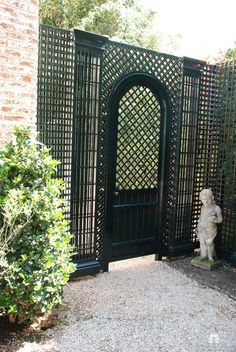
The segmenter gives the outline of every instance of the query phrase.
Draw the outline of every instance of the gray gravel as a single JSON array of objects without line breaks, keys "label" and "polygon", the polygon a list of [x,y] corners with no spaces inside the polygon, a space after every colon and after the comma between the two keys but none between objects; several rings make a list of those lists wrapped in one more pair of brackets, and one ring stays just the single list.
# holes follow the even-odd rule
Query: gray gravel
[{"label": "gray gravel", "polygon": [[155,262],[153,255],[110,264],[110,271],[85,280],[70,283],[65,289],[65,300],[69,302],[69,307],[67,311],[66,324],[57,327],[50,331],[51,342],[62,352],[153,352],[236,352],[236,302],[219,292],[206,288],[172,268],[163,262]]}]

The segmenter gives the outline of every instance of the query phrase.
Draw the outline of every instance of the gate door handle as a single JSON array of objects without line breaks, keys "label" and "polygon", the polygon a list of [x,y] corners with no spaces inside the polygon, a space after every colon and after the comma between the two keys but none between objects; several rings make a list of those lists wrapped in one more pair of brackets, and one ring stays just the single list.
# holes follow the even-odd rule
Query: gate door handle
[{"label": "gate door handle", "polygon": [[118,196],[119,194],[119,192],[115,191],[114,194],[114,196]]}]

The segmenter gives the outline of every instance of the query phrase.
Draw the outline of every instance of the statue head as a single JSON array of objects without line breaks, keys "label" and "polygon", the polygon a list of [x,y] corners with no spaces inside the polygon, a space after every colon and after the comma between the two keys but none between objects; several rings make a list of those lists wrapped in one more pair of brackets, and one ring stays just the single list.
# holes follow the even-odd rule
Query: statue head
[{"label": "statue head", "polygon": [[214,203],[214,197],[213,193],[211,189],[205,189],[200,192],[200,196],[199,197],[200,199],[204,205],[208,205]]}]

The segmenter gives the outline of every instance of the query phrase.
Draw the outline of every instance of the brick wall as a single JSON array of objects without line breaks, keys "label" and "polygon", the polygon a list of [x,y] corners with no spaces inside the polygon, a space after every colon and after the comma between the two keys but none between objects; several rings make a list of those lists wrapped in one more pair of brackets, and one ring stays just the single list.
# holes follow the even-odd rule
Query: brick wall
[{"label": "brick wall", "polygon": [[35,128],[36,115],[37,81],[37,63],[38,41],[38,0],[0,0],[0,144],[11,137],[12,129],[14,125],[28,125]]}]

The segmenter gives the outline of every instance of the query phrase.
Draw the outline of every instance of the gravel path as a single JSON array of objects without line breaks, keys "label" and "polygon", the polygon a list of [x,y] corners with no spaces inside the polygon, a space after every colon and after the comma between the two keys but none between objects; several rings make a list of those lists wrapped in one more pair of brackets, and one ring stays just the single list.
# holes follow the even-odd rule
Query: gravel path
[{"label": "gravel path", "polygon": [[67,323],[50,330],[51,343],[61,352],[179,352],[236,352],[236,302],[219,292],[204,287],[162,262],[155,262],[153,255],[110,264],[110,271],[87,279],[69,283],[65,290],[65,298],[69,305],[66,319]]}]

